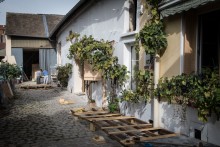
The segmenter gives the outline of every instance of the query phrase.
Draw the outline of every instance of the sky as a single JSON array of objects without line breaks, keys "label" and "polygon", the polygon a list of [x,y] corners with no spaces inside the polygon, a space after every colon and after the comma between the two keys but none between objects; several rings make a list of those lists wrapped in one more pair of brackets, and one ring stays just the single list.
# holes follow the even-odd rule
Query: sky
[{"label": "sky", "polygon": [[27,13],[40,14],[59,14],[64,15],[70,11],[73,7],[79,0],[5,0],[4,2],[0,3],[0,25],[5,25],[6,19],[6,12]]}]

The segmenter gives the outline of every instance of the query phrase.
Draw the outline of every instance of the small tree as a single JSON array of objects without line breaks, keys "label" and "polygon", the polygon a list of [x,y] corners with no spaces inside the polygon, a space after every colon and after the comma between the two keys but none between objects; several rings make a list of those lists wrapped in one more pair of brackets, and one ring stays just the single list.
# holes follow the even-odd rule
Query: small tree
[{"label": "small tree", "polygon": [[69,76],[72,72],[72,65],[69,63],[68,63],[64,66],[59,66],[57,67],[58,73],[57,78],[60,83],[62,87],[67,87],[68,86],[68,82]]},{"label": "small tree", "polygon": [[21,72],[20,67],[15,64],[11,64],[7,62],[1,62],[0,65],[0,75],[2,76],[3,80],[11,80],[16,78],[20,76],[21,74]]}]

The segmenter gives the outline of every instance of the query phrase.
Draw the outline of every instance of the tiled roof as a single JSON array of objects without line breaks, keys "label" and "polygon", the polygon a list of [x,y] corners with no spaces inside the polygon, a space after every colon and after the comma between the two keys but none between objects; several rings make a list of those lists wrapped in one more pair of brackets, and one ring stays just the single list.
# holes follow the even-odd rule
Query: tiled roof
[{"label": "tiled roof", "polygon": [[48,37],[48,33],[50,33],[55,26],[60,22],[63,17],[63,15],[45,14],[35,14],[17,13],[12,13],[8,12],[6,16],[6,29],[5,33],[6,35],[17,36],[37,37],[42,38],[46,38]]}]

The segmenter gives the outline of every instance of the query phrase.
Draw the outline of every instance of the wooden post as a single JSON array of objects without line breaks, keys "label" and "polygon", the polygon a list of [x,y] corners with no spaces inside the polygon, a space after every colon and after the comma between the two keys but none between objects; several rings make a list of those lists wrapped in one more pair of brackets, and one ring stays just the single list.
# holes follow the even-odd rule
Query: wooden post
[{"label": "wooden post", "polygon": [[95,125],[94,124],[90,122],[90,127],[89,125],[90,131],[95,131]]},{"label": "wooden post", "polygon": [[106,107],[107,106],[107,102],[106,91],[106,83],[105,79],[102,79],[102,107]]},{"label": "wooden post", "polygon": [[131,119],[130,123],[131,122],[133,125],[134,123],[134,119]]},{"label": "wooden post", "polygon": [[82,79],[82,92],[85,92],[85,86],[84,73],[84,69],[85,71],[84,66],[84,62],[83,62],[81,71],[82,71],[81,75]]}]

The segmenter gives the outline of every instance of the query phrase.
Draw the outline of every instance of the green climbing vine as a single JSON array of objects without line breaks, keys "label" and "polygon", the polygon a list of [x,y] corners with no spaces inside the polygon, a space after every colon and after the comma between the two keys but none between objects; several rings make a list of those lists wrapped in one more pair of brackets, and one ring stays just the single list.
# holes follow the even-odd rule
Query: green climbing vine
[{"label": "green climbing vine", "polygon": [[57,69],[58,73],[57,78],[60,83],[62,87],[67,87],[68,86],[68,82],[69,76],[72,72],[72,64],[68,63],[63,66],[58,66]]},{"label": "green climbing vine", "polygon": [[[151,56],[151,60],[158,52],[159,54],[161,50],[166,48],[167,44],[166,35],[164,31],[164,27],[163,23],[160,19],[160,18],[158,10],[158,4],[162,1],[160,0],[147,0],[148,4],[149,13],[151,16],[151,20],[149,20],[136,36],[135,47],[136,45],[136,51],[139,52],[140,50],[140,44],[144,49],[146,54],[152,55]],[[153,91],[153,85],[154,85],[152,77],[153,77],[153,74],[151,70],[137,70],[135,74],[134,81],[136,81],[136,89],[134,90],[126,90],[122,91],[122,100],[127,101],[134,102],[136,103],[142,101],[147,101],[151,99]]]},{"label": "green climbing vine", "polygon": [[141,44],[141,46],[143,46],[145,50],[146,54],[154,55],[158,53],[160,53],[161,50],[166,48],[167,47],[167,43],[166,34],[164,31],[164,25],[162,21],[161,22],[160,17],[158,9],[158,4],[162,1],[160,0],[147,0],[148,3],[149,15],[151,15],[151,18],[140,31],[138,35],[137,33],[136,40],[136,50],[139,51],[139,41]]},{"label": "green climbing vine", "polygon": [[153,82],[152,78],[153,74],[150,70],[136,70],[134,80],[136,84],[136,89],[134,90],[123,90],[122,93],[122,99],[123,101],[127,101],[136,103],[144,101],[148,101],[150,100],[153,93],[152,94],[153,88]]},{"label": "green climbing vine", "polygon": [[128,77],[127,73],[127,67],[118,63],[118,58],[115,56],[113,56],[113,43],[108,41],[100,40],[101,41],[96,40],[91,36],[84,36],[80,39],[76,42],[77,43],[72,44],[69,50],[69,56],[67,56],[71,59],[74,58],[75,60],[79,60],[82,65],[83,65],[85,61],[92,65],[93,69],[93,70],[98,71],[102,74],[102,77],[106,80],[110,82],[111,86],[110,98],[109,99],[110,104],[115,102],[114,101],[114,100],[117,96],[116,88],[123,86],[124,82],[126,81]]},{"label": "green climbing vine", "polygon": [[171,79],[165,78],[160,79],[158,86],[155,90],[155,95],[160,99],[164,99],[168,101],[170,103],[176,103],[182,105],[185,110],[187,106],[189,106],[197,109],[198,111],[198,116],[200,120],[205,122],[207,121],[207,117],[211,115],[213,111],[216,115],[218,120],[220,117],[220,83],[219,78],[220,78],[217,70],[212,71],[211,69],[205,69],[199,74],[190,74],[188,75],[184,74],[172,77]]}]

